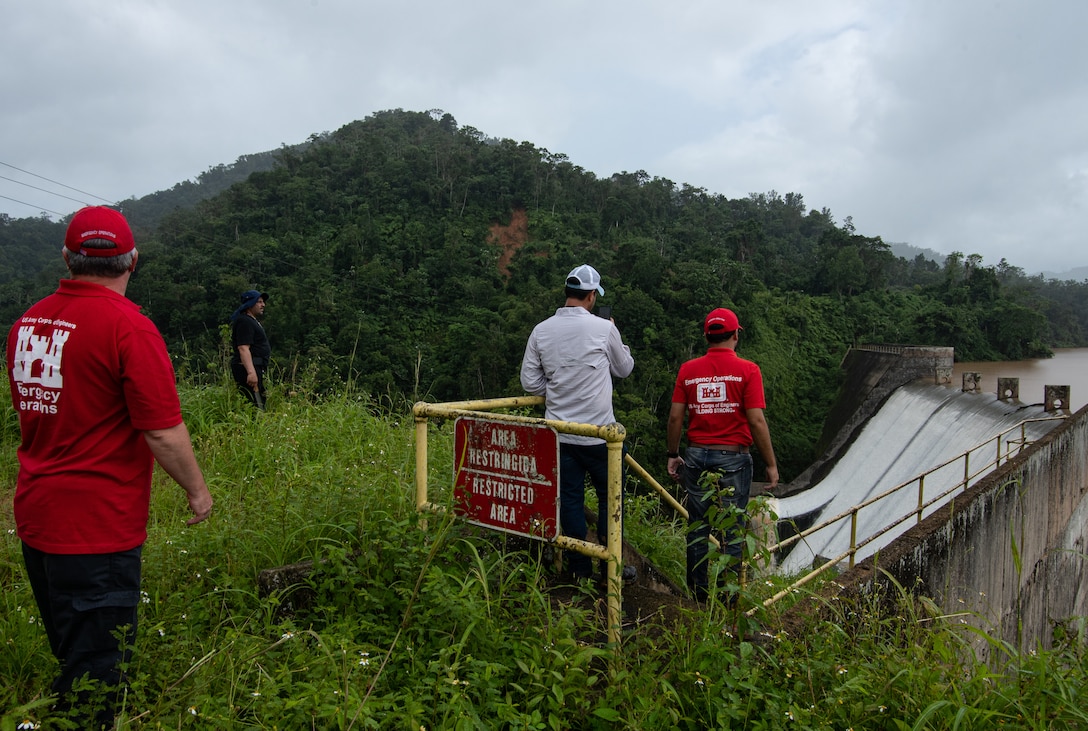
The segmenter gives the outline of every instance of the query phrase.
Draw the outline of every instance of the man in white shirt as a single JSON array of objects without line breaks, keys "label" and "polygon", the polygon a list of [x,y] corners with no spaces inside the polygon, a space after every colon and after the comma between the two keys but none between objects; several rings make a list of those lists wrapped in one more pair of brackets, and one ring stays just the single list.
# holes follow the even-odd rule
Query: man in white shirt
[{"label": "man in white shirt", "polygon": [[[521,369],[521,384],[528,393],[545,396],[545,418],[603,426],[615,422],[612,401],[612,377],[626,377],[633,371],[634,361],[613,320],[594,316],[592,312],[598,297],[604,295],[599,273],[591,266],[584,264],[569,272],[565,286],[566,303],[554,315],[536,326],[529,337]],[[584,503],[586,474],[590,477],[598,498],[598,537],[605,544],[608,506],[607,474],[607,445],[603,439],[560,433],[560,525],[564,535],[585,541],[587,530]],[[593,574],[590,557],[569,551],[569,570],[576,579],[588,579]],[[633,565],[624,569],[624,580],[634,580]]]}]

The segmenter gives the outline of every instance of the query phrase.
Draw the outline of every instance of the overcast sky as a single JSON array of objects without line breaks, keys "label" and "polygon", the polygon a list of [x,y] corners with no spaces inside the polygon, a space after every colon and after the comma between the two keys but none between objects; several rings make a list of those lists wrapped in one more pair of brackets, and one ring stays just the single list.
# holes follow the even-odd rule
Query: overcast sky
[{"label": "overcast sky", "polygon": [[850,216],[858,233],[948,253],[982,254],[985,265],[1005,259],[1029,271],[1060,271],[1088,264],[1085,229],[1088,191],[1088,3],[1083,0],[582,0],[398,0],[384,3],[350,0],[3,0],[0,57],[0,213],[23,218],[44,211],[67,215],[82,205],[151,194],[251,152],[271,151],[387,109],[442,110],[488,136],[531,142],[601,176],[638,170],[735,198],[772,190],[801,193],[809,208],[828,208],[839,224]]}]

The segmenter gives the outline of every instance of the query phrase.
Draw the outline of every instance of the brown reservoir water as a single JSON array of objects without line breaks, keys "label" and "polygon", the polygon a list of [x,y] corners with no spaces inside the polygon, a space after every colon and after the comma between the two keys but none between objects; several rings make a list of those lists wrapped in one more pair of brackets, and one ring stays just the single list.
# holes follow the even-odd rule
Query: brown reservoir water
[{"label": "brown reservoir water", "polygon": [[1044,399],[1044,390],[1047,385],[1070,387],[1070,411],[1075,412],[1088,403],[1088,347],[1087,348],[1055,349],[1053,358],[1018,361],[977,362],[954,363],[952,382],[954,386],[961,385],[963,372],[976,372],[981,374],[980,388],[983,392],[997,394],[997,378],[1019,378],[1019,401],[1028,404],[1042,403]]}]

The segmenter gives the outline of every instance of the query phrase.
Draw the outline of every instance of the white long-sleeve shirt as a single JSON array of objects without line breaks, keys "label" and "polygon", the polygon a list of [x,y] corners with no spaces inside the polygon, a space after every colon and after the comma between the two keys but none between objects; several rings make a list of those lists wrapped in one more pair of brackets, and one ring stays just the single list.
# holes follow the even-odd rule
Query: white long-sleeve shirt
[{"label": "white long-sleeve shirt", "polygon": [[[612,377],[626,377],[633,371],[634,361],[618,330],[611,321],[596,316],[581,306],[560,307],[554,315],[536,326],[529,337],[521,368],[520,378],[522,386],[528,393],[545,396],[545,418],[603,426],[615,422],[612,401]],[[579,444],[603,443],[602,439],[560,433],[560,442]]]}]

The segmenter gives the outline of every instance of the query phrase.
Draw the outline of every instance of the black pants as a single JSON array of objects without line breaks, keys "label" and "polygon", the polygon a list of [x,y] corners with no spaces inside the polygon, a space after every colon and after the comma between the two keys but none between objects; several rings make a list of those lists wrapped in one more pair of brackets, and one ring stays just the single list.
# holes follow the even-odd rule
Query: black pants
[{"label": "black pants", "polygon": [[[585,492],[587,475],[596,493],[598,506],[596,530],[599,544],[606,546],[609,513],[608,496],[608,447],[606,443],[585,445],[560,442],[559,503],[560,522],[563,535],[583,540],[587,538],[588,528],[585,510]],[[592,574],[592,561],[589,557],[571,549],[568,559],[568,568],[575,578],[589,578]],[[606,562],[602,560],[600,564],[601,576],[604,577]],[[620,479],[622,486],[626,472],[625,465]],[[623,455],[627,452],[624,444]]]},{"label": "black pants", "polygon": [[265,406],[266,397],[263,377],[265,369],[263,366],[255,366],[256,373],[258,382],[256,391],[249,387],[247,380],[248,375],[243,365],[239,364],[232,364],[232,375],[237,385],[240,392],[254,405],[263,410]]},{"label": "black pants", "polygon": [[[141,578],[141,547],[118,553],[67,555],[44,553],[24,544],[22,548],[28,576],[52,652],[60,663],[60,672],[52,685],[52,690],[62,697],[68,694],[76,680],[85,675],[116,689],[122,682],[122,664],[126,662],[135,639]],[[112,707],[105,712],[112,720]],[[116,636],[123,627],[123,637]]]}]

